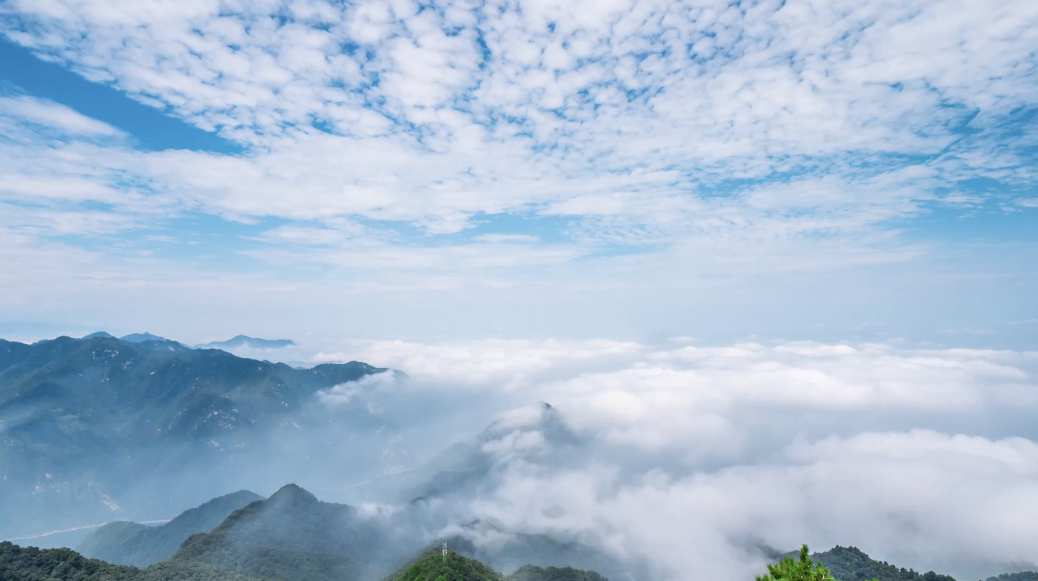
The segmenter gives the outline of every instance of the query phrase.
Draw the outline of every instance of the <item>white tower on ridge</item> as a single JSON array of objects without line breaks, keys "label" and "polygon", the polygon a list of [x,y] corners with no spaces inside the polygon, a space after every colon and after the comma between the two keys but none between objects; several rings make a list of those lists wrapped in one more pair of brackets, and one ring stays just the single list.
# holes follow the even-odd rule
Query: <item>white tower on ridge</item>
[{"label": "white tower on ridge", "polygon": [[448,550],[446,541],[443,541],[442,548],[442,557],[444,562],[446,562],[448,553]]}]

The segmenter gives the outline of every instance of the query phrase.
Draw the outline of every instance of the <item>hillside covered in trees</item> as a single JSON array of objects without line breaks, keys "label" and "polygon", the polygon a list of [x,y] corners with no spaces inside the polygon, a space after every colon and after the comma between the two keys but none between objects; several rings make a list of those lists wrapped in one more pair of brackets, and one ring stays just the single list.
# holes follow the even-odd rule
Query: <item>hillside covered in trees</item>
[{"label": "hillside covered in trees", "polygon": [[446,555],[438,549],[431,549],[423,553],[420,557],[389,577],[386,581],[499,581],[503,579],[500,574],[479,561],[462,556],[453,551],[446,551]]},{"label": "hillside covered in trees", "polygon": [[870,558],[866,553],[855,547],[847,547],[837,546],[832,549],[812,556],[815,561],[825,566],[835,578],[841,581],[861,581],[874,579],[878,581],[956,581],[952,577],[931,571],[924,573],[920,573],[911,569],[901,568],[883,561],[878,561]]},{"label": "hillside covered in trees", "polygon": [[70,549],[40,549],[33,547],[21,547],[8,542],[0,542],[0,580],[7,581],[271,581],[262,578],[245,576],[217,569],[201,563],[165,562],[143,569],[112,564],[99,560],[87,558]]}]

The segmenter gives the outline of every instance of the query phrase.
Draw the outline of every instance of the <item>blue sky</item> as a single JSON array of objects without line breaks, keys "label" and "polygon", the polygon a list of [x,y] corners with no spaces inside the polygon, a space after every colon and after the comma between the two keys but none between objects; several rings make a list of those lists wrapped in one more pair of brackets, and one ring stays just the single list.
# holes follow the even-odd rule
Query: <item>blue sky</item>
[{"label": "blue sky", "polygon": [[0,325],[23,337],[105,328],[154,331],[197,341],[242,332],[283,336],[388,337],[564,336],[843,339],[904,339],[930,343],[1033,346],[1038,329],[1036,250],[1038,239],[1038,7],[1032,2],[448,2],[136,2],[0,1],[0,252],[5,262]]}]

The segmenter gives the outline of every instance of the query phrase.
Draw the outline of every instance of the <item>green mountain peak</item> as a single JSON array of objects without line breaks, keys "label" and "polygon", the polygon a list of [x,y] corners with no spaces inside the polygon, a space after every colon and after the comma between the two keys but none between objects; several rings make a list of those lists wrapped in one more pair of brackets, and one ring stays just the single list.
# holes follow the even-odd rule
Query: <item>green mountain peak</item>
[{"label": "green mountain peak", "polygon": [[451,550],[445,552],[441,549],[431,549],[423,553],[419,558],[388,578],[387,581],[502,581],[503,577],[495,571],[477,560],[467,558]]}]

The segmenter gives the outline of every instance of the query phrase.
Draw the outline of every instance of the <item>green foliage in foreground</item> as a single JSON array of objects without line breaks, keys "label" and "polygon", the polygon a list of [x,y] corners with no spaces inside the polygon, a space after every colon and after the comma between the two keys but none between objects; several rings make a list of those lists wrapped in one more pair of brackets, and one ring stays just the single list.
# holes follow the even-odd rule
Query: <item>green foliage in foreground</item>
[{"label": "green foliage in foreground", "polygon": [[767,575],[757,577],[756,581],[836,581],[827,568],[820,564],[814,563],[809,555],[808,549],[806,545],[801,547],[798,560],[786,558],[776,564],[769,565]]},{"label": "green foliage in foreground", "polygon": [[21,547],[8,542],[0,542],[0,580],[7,581],[218,581],[264,581],[259,578],[245,576],[215,568],[203,563],[189,563],[163,562],[142,570],[135,567],[116,565],[85,557],[69,549],[40,549],[33,547]]},{"label": "green foliage in foreground", "polygon": [[136,568],[114,565],[97,560],[86,558],[69,549],[40,549],[33,547],[22,548],[9,542],[0,542],[0,579],[15,579],[22,581],[134,581],[139,572]]}]

